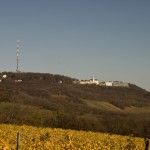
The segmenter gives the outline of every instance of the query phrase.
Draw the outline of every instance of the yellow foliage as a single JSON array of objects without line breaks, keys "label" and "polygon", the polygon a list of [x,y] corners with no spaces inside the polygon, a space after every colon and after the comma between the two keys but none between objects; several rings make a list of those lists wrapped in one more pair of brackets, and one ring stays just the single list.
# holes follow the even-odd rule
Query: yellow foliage
[{"label": "yellow foliage", "polygon": [[143,150],[145,145],[144,140],[143,138],[138,138],[134,137],[117,135],[113,135],[101,133],[88,132],[82,131],[66,130],[60,129],[44,128],[40,128],[28,126],[7,125],[3,124],[1,125],[0,126],[0,150],[15,150],[16,148],[17,134],[19,131],[20,135],[20,150]]}]

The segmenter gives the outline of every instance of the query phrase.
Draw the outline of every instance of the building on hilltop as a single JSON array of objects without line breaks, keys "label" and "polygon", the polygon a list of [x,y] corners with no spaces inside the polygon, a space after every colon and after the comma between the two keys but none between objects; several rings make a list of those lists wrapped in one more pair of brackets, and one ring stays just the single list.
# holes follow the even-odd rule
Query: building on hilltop
[{"label": "building on hilltop", "polygon": [[115,86],[118,87],[116,86],[121,87],[129,87],[129,84],[121,81],[113,81],[113,86]]},{"label": "building on hilltop", "polygon": [[99,81],[93,77],[92,79],[86,80],[82,80],[78,82],[81,84],[94,84],[99,85]]},{"label": "building on hilltop", "polygon": [[73,81],[74,84],[83,84],[81,85],[87,84],[91,84],[89,85],[93,84],[101,86],[116,87],[129,87],[129,84],[125,82],[119,81],[106,81],[100,82],[96,79],[93,77],[92,79],[86,80],[82,80],[78,81],[80,80]]},{"label": "building on hilltop", "polygon": [[109,82],[105,82],[106,87],[107,86],[120,87],[129,87],[129,84],[125,82],[119,81],[107,81]]},{"label": "building on hilltop", "polygon": [[106,84],[104,85],[109,86],[113,86],[113,82],[112,81],[108,81],[104,83]]}]

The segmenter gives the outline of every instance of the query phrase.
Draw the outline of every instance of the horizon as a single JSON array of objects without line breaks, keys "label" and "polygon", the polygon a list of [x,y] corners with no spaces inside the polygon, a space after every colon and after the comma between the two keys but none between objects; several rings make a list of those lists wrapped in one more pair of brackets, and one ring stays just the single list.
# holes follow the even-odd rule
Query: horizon
[{"label": "horizon", "polygon": [[121,81],[134,84],[148,91],[150,91],[150,34],[150,18],[150,1],[130,0],[125,1],[113,0],[102,1],[94,0],[73,1],[65,0],[49,1],[45,0],[29,1],[30,0],[22,1],[17,0],[11,1],[7,0],[0,2],[0,19],[1,26],[0,47],[1,51],[0,60],[1,60],[0,71],[4,70],[9,70],[15,73],[16,67],[16,62],[17,40],[19,40],[19,70],[25,72],[35,72],[42,73],[57,74],[79,79],[88,79],[94,76],[96,78],[100,81]]}]

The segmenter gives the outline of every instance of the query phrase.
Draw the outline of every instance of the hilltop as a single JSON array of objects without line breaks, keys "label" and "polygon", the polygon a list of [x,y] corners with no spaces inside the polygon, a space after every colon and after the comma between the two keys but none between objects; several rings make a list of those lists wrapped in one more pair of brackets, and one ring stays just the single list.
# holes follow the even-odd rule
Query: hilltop
[{"label": "hilltop", "polygon": [[22,124],[31,125],[45,127],[54,127],[59,128],[81,130],[92,131],[105,132],[125,135],[129,135],[131,134],[135,136],[146,137],[150,137],[150,92],[130,83],[128,87],[109,87],[93,85],[85,85],[75,84],[72,82],[76,79],[60,75],[56,75],[43,73],[24,73],[2,72],[0,76],[6,74],[7,78],[1,80],[0,87],[0,123],[24,125]]}]

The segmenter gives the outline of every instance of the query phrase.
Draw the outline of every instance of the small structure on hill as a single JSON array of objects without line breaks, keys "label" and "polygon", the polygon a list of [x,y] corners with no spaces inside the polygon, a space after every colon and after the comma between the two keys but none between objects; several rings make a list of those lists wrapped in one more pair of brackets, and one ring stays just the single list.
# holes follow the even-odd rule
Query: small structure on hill
[{"label": "small structure on hill", "polygon": [[19,80],[15,80],[15,82],[22,82],[22,80],[20,78]]},{"label": "small structure on hill", "polygon": [[93,77],[92,79],[86,80],[82,80],[78,82],[81,84],[94,84],[99,85],[99,81]]},{"label": "small structure on hill", "polygon": [[106,84],[104,85],[109,86],[113,86],[113,82],[112,81],[108,81],[104,83]]},{"label": "small structure on hill", "polygon": [[8,78],[7,77],[7,75],[5,74],[1,77],[4,79]]},{"label": "small structure on hill", "polygon": [[120,81],[113,81],[113,86],[118,87],[128,87],[129,85],[130,84]]}]

